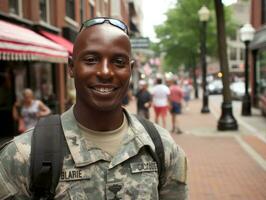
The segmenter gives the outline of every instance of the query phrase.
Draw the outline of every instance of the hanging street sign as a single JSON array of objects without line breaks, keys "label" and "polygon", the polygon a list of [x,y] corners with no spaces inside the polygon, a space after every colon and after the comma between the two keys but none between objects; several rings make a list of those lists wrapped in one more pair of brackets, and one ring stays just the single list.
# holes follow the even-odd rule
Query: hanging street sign
[{"label": "hanging street sign", "polygon": [[150,42],[149,38],[147,37],[139,37],[135,38],[130,38],[131,43],[131,47],[134,49],[145,49],[149,48]]}]

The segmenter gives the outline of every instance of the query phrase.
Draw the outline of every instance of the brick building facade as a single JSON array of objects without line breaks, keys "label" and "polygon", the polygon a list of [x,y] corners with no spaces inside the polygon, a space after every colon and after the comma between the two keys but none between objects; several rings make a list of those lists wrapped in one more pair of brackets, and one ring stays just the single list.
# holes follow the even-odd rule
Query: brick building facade
[{"label": "brick building facade", "polygon": [[[52,43],[65,49],[67,54],[64,58],[55,56],[51,54],[46,56],[43,51],[41,56],[36,54],[36,52],[23,51],[23,46],[28,49],[28,44],[18,41],[22,49],[9,49],[16,41],[5,41],[4,37],[1,38],[2,33],[0,28],[0,117],[1,125],[4,124],[0,137],[16,135],[16,124],[12,118],[12,106],[16,100],[21,99],[21,93],[24,88],[32,88],[36,97],[45,101],[44,97],[48,96],[50,100],[46,102],[54,112],[59,113],[64,112],[68,99],[68,95],[73,85],[67,75],[67,57],[71,56],[73,43],[78,32],[81,22],[92,17],[108,16],[118,18],[124,21],[128,24],[132,24],[130,14],[134,8],[134,1],[122,0],[26,0],[1,0],[0,7],[0,22],[9,27],[10,23],[18,37],[24,37],[27,41],[32,40],[26,32],[30,30],[33,36],[40,37],[47,39]],[[44,45],[42,48],[51,48]],[[12,34],[9,34],[10,38],[12,39]],[[38,48],[39,43],[34,48]],[[9,44],[8,48],[4,45]]]}]

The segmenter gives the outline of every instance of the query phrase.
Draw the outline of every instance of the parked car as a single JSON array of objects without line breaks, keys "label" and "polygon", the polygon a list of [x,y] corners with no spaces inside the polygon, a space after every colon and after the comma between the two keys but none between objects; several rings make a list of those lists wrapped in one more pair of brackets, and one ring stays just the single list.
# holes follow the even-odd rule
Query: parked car
[{"label": "parked car", "polygon": [[262,115],[266,116],[266,89],[262,95],[260,95],[259,100],[259,106],[261,110],[262,114]]},{"label": "parked car", "polygon": [[221,79],[215,79],[208,83],[207,89],[210,95],[211,94],[221,94],[223,89],[223,84]]},{"label": "parked car", "polygon": [[230,88],[231,94],[232,99],[241,100],[243,97],[245,93],[245,83],[242,81],[236,81],[238,82],[234,82],[230,84]]}]

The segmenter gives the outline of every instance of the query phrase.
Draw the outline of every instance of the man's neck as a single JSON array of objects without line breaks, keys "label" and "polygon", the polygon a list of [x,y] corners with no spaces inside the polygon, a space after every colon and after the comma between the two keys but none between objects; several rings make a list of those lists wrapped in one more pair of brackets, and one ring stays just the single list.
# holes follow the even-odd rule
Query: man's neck
[{"label": "man's neck", "polygon": [[84,109],[83,107],[76,104],[75,106],[74,104],[74,115],[76,119],[80,124],[89,129],[97,131],[109,131],[114,130],[121,126],[121,125],[123,121],[123,112],[122,107],[120,107],[116,109],[108,111],[104,111],[93,109]]}]

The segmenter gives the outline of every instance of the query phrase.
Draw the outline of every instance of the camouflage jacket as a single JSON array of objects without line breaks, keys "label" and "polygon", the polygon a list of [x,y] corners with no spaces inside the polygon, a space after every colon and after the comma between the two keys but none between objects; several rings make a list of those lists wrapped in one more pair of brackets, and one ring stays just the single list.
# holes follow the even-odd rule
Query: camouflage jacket
[{"label": "camouflage jacket", "polygon": [[[129,115],[130,122],[128,132],[124,138],[121,146],[116,155],[112,157],[107,153],[98,148],[93,144],[87,142],[81,134],[73,114],[73,110],[71,109],[61,115],[62,124],[68,148],[66,156],[64,158],[63,169],[59,183],[57,187],[55,199],[68,199],[83,200],[88,199],[98,200],[105,199],[109,200],[114,199],[132,199],[136,200],[159,199],[187,199],[187,164],[185,155],[182,149],[176,145],[168,132],[157,125],[156,127],[161,135],[165,151],[166,178],[159,192],[157,188],[158,184],[158,179],[157,166],[146,147],[149,147],[154,150],[154,145],[148,134],[138,120],[133,115]],[[7,199],[30,199],[29,184],[29,167],[30,145],[33,128],[25,133],[15,138],[1,149],[0,154],[0,200]]]}]

